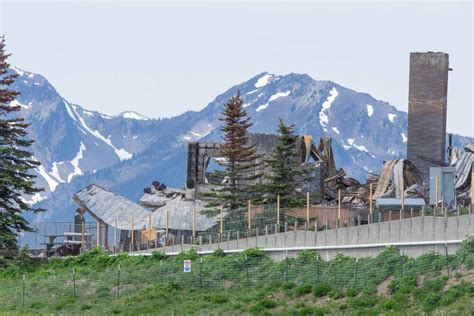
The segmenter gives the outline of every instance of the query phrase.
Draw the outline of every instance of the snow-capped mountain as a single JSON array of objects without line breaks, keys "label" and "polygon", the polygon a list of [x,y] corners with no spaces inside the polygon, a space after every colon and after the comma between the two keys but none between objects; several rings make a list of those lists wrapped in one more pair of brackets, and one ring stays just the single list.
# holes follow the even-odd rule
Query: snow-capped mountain
[{"label": "snow-capped mountain", "polygon": [[[37,140],[32,149],[35,156],[43,165],[38,169],[38,184],[47,190],[30,198],[48,210],[39,219],[58,220],[71,220],[75,206],[70,198],[74,192],[93,182],[109,188],[134,200],[138,199],[144,187],[156,179],[174,187],[181,187],[185,183],[187,142],[204,139],[209,140],[218,140],[220,136],[219,128],[222,123],[219,117],[225,102],[239,91],[245,102],[244,106],[253,123],[251,130],[255,132],[274,133],[280,116],[288,123],[295,124],[297,134],[311,134],[316,141],[323,135],[331,135],[337,165],[344,168],[349,175],[363,181],[369,171],[378,172],[384,160],[406,156],[407,113],[399,111],[388,103],[375,99],[368,94],[356,92],[330,81],[317,81],[304,74],[275,75],[268,73],[262,73],[227,90],[198,112],[191,111],[169,119],[150,119],[132,111],[113,116],[87,110],[64,99],[44,77],[12,67],[19,75],[12,88],[22,93],[15,102],[22,106],[20,114],[30,123],[30,137]],[[470,138],[455,137],[455,143],[459,145],[471,142]]]}]

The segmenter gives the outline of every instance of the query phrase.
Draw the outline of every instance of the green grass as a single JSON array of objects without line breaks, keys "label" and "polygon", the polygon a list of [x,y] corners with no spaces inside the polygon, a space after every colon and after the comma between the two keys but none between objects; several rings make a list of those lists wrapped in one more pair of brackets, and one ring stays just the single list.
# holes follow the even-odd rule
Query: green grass
[{"label": "green grass", "polygon": [[[340,314],[359,315],[436,313],[441,314],[474,314],[473,254],[473,237],[463,242],[456,254],[447,257],[434,253],[428,253],[416,259],[400,255],[397,249],[389,247],[376,257],[356,259],[340,255],[329,261],[323,261],[316,251],[304,251],[296,257],[278,262],[273,261],[258,249],[249,249],[242,253],[224,256],[220,250],[213,255],[200,258],[195,251],[184,252],[174,259],[157,252],[148,257],[137,257],[124,255],[111,256],[97,249],[77,257],[51,260],[47,265],[36,265],[24,256],[13,262],[6,263],[0,271],[0,315],[83,314],[97,315],[101,314],[224,315],[242,314],[251,315],[313,315]],[[192,259],[192,270],[189,274],[182,271],[184,259]],[[25,282],[21,279],[25,273]]]}]

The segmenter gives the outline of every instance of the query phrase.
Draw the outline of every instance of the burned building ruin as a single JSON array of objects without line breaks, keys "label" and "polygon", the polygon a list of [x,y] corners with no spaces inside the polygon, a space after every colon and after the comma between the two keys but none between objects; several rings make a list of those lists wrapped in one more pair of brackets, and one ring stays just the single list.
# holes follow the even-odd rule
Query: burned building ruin
[{"label": "burned building ruin", "polygon": [[[208,192],[212,187],[209,180],[211,173],[208,169],[212,162],[221,159],[220,154],[220,148],[221,144],[217,142],[189,142],[188,147],[187,174],[186,186],[188,198],[193,198],[200,193]],[[309,183],[301,182],[299,190],[305,194],[309,189],[312,196],[322,198],[325,174],[324,166],[320,158],[316,155],[312,149],[313,145],[311,136],[306,135],[297,137],[296,148],[297,148],[296,159],[307,168],[311,168],[311,172],[313,180]],[[273,154],[275,147],[279,144],[278,136],[269,134],[252,133],[248,135],[248,145],[254,146],[256,154],[260,156],[257,162],[258,167],[249,172],[257,174],[268,172],[263,164],[259,163],[268,158]],[[245,185],[251,185],[265,181],[264,177],[259,177],[254,180],[246,180]],[[315,162],[309,162],[311,156]]]}]

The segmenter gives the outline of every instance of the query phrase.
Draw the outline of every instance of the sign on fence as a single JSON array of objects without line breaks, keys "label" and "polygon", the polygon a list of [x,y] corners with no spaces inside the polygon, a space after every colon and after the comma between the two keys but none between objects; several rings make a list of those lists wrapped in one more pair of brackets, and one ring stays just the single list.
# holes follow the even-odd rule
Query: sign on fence
[{"label": "sign on fence", "polygon": [[184,260],[184,264],[183,271],[186,272],[191,272],[191,260]]}]

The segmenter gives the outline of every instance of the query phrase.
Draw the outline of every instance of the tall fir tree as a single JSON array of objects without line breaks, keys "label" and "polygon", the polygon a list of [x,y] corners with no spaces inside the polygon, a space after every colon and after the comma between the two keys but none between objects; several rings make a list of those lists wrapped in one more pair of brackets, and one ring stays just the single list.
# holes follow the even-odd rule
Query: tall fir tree
[{"label": "tall fir tree", "polygon": [[299,180],[308,178],[306,172],[302,169],[297,152],[297,137],[294,132],[294,125],[286,125],[282,119],[280,118],[277,130],[278,138],[279,142],[275,148],[272,156],[266,162],[269,173],[265,177],[267,181],[254,187],[255,191],[260,193],[260,201],[275,203],[278,194],[280,197],[280,204],[282,208],[291,207],[300,207],[304,205],[304,198],[298,197],[296,190]]},{"label": "tall fir tree", "polygon": [[[214,172],[214,177],[222,180],[218,188],[207,194],[207,198],[211,200],[210,206],[223,205],[227,215],[226,223],[243,223],[246,215],[245,208],[248,200],[252,198],[252,192],[250,183],[263,175],[259,171],[259,165],[261,165],[261,156],[257,154],[253,145],[249,143],[248,131],[251,126],[250,119],[243,107],[243,99],[238,91],[226,104],[220,120],[224,122],[221,130],[223,133],[223,143],[220,148],[219,155],[222,159],[217,162],[223,168]],[[234,225],[226,225],[227,228],[239,228]]]},{"label": "tall fir tree", "polygon": [[19,93],[12,90],[9,86],[13,83],[18,75],[14,74],[8,72],[9,66],[7,60],[10,55],[5,53],[5,40],[3,35],[0,39],[0,249],[15,249],[18,247],[17,238],[19,233],[32,230],[23,216],[22,212],[39,212],[43,209],[34,208],[22,198],[42,191],[42,189],[35,187],[34,176],[31,171],[41,164],[32,158],[32,154],[27,149],[35,141],[26,139],[28,123],[22,118],[14,117],[14,113],[20,110],[20,106],[11,104],[18,97]]}]

